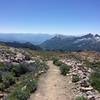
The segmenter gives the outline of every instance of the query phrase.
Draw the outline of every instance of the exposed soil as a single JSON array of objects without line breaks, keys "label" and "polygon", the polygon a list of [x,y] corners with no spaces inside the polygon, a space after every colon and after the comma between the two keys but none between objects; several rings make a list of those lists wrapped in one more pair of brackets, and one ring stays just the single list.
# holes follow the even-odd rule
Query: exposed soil
[{"label": "exposed soil", "polygon": [[58,67],[54,65],[53,65],[52,61],[48,61],[49,69],[47,73],[41,76],[39,82],[37,91],[33,94],[31,95],[30,100],[75,100],[74,97],[75,97],[73,91],[72,92],[73,84],[71,82],[71,77],[69,76],[62,76],[60,73],[60,71]]}]

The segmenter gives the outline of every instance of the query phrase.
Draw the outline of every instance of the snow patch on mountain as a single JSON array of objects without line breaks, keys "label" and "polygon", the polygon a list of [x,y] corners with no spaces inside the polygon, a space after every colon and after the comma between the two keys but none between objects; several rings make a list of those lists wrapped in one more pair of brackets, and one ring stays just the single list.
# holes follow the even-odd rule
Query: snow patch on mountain
[{"label": "snow patch on mountain", "polygon": [[75,41],[73,42],[75,43],[79,43],[79,42],[91,40],[91,38],[81,38],[83,39],[78,39]]}]

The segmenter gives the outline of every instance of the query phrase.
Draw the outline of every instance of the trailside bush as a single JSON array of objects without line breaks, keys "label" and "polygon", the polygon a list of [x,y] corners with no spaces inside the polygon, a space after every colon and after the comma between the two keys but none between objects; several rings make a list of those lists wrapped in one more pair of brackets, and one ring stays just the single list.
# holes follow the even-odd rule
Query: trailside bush
[{"label": "trailside bush", "polygon": [[7,88],[11,85],[15,83],[15,79],[13,75],[10,73],[6,73],[8,74],[3,75],[2,79],[3,81],[3,85],[4,83],[5,88]]},{"label": "trailside bush", "polygon": [[4,68],[5,66],[5,64],[0,62],[0,70]]},{"label": "trailside bush", "polygon": [[78,98],[77,96],[75,100],[86,100],[88,99],[83,96],[78,96]]},{"label": "trailside bush", "polygon": [[4,91],[5,87],[6,86],[2,83],[0,83],[0,91]]},{"label": "trailside bush", "polygon": [[72,82],[78,82],[80,79],[81,78],[77,75],[73,75],[72,78]]},{"label": "trailside bush", "polygon": [[59,61],[59,59],[58,58],[54,58],[53,60],[53,64],[56,64],[54,65],[59,66],[61,73],[61,74],[65,76],[69,71],[70,70],[70,66],[67,66],[69,65],[62,63],[64,62]]},{"label": "trailside bush", "polygon": [[31,92],[34,92],[37,88],[37,81],[35,80],[28,80],[26,86],[27,90]]},{"label": "trailside bush", "polygon": [[26,100],[31,96],[29,95],[37,89],[37,81],[32,79],[33,78],[30,78],[23,81],[23,82],[18,85],[18,87],[16,87],[16,89],[8,96],[8,100]]},{"label": "trailside bush", "polygon": [[57,66],[61,66],[63,63],[60,61],[56,61],[55,64]]},{"label": "trailside bush", "polygon": [[53,57],[52,60],[53,60],[53,64],[54,64],[58,61],[60,60],[56,57]]},{"label": "trailside bush", "polygon": [[2,73],[0,71],[0,82],[2,82]]},{"label": "trailside bush", "polygon": [[93,87],[100,92],[100,72],[95,72],[93,73],[92,73],[90,78],[90,82]]},{"label": "trailside bush", "polygon": [[53,58],[53,64],[57,66],[61,66],[63,63],[61,61],[60,62],[58,58]]},{"label": "trailside bush", "polygon": [[29,92],[24,90],[25,91],[17,91],[17,95],[16,96],[17,100],[27,100],[28,97],[29,99],[30,93]]},{"label": "trailside bush", "polygon": [[30,95],[29,91],[23,90],[17,88],[8,98],[8,100],[27,100],[28,99]]},{"label": "trailside bush", "polygon": [[66,65],[67,64],[62,64],[60,67],[61,74],[65,76],[69,71],[70,70],[70,66]]},{"label": "trailside bush", "polygon": [[18,77],[23,74],[25,74],[28,70],[27,66],[23,65],[24,64],[20,64],[18,65],[14,65],[12,66],[12,70],[11,70],[13,74],[17,77]]}]

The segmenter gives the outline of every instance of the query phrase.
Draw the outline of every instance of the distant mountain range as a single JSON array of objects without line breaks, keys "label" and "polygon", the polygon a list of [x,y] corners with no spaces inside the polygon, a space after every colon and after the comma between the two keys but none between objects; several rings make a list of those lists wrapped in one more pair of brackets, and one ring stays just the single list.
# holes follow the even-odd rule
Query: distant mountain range
[{"label": "distant mountain range", "polygon": [[80,36],[71,36],[57,35],[53,36],[55,35],[43,34],[24,34],[18,33],[20,34],[14,33],[15,34],[8,33],[10,34],[6,33],[8,34],[0,34],[0,44],[4,44],[10,46],[20,48],[29,48],[33,50],[42,50],[57,51],[100,51],[100,35],[96,34],[97,35],[94,35],[90,33],[86,35]]},{"label": "distant mountain range", "polygon": [[48,40],[47,40],[40,45],[44,50],[48,50],[59,51],[86,51],[84,50],[88,51],[86,50],[90,51],[88,50],[96,51],[100,51],[100,35],[96,34],[97,35],[94,35],[90,33],[89,34],[82,36],[77,37],[79,36],[76,37],[70,36],[71,37],[60,35],[58,35]]},{"label": "distant mountain range", "polygon": [[34,34],[30,33],[0,33],[0,41],[9,42],[14,42],[14,41],[22,43],[29,42],[36,45],[40,44],[49,39],[53,37],[53,35],[45,34],[38,34],[32,33]]},{"label": "distant mountain range", "polygon": [[14,42],[4,42],[0,41],[0,44],[3,45],[4,45],[17,48],[27,48],[33,50],[42,50],[42,48],[41,47],[37,45],[33,45],[32,43],[28,42],[24,43]]}]

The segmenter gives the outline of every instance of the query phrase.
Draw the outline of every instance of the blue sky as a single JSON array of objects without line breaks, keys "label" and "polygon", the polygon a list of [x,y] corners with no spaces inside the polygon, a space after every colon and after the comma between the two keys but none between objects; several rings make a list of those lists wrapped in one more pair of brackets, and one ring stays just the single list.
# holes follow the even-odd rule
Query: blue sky
[{"label": "blue sky", "polygon": [[72,35],[76,35],[90,33],[100,33],[100,0],[0,0],[0,32],[7,33],[45,33],[54,34],[56,33],[61,34]]}]

